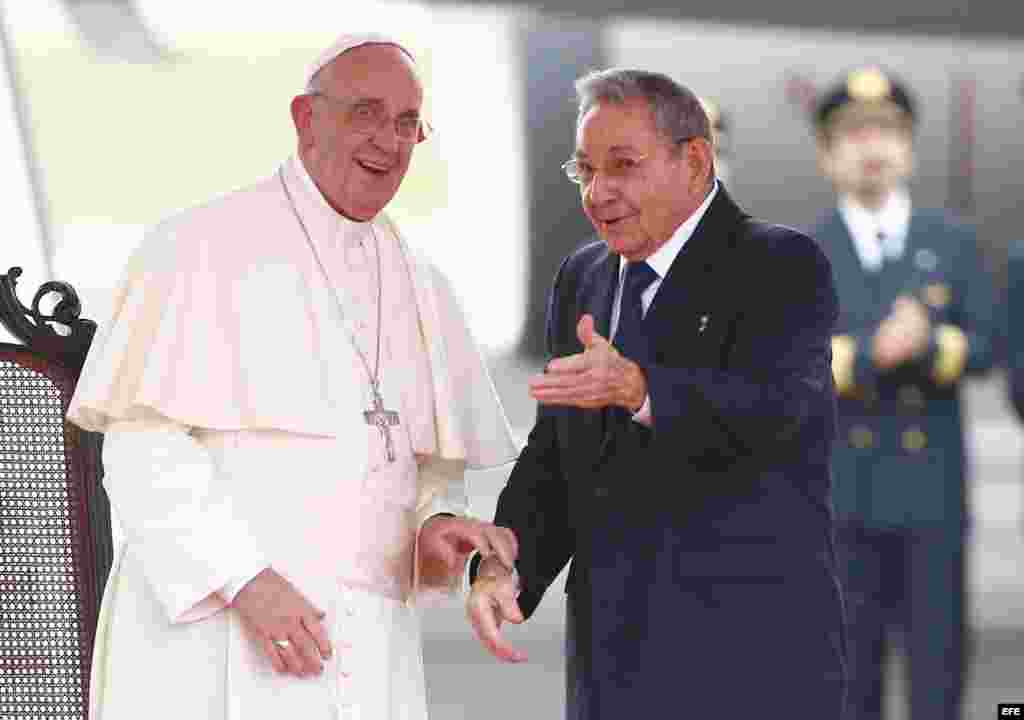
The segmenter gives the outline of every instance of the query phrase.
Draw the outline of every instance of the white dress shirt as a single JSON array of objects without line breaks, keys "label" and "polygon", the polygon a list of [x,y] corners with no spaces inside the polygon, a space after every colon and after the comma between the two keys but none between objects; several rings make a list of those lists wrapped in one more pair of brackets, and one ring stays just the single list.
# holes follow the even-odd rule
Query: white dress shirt
[{"label": "white dress shirt", "polygon": [[905,188],[899,188],[890,193],[882,207],[876,211],[865,208],[849,195],[841,196],[838,203],[838,210],[852,237],[857,254],[864,269],[870,272],[875,272],[881,269],[884,260],[896,260],[902,257],[905,249],[911,214],[911,202],[909,194]]},{"label": "white dress shirt", "polygon": [[[716,178],[713,188],[703,202],[691,216],[679,226],[670,239],[644,261],[655,271],[657,276],[641,295],[642,311],[645,316],[659,288],[675,260],[696,229],[718,191],[719,184]],[[613,339],[617,330],[619,321],[625,274],[629,263],[625,261],[620,264],[618,285],[613,303],[612,317],[610,325],[609,336]],[[650,397],[648,393],[642,406],[633,416],[634,420],[648,426],[653,422],[650,406]]]}]

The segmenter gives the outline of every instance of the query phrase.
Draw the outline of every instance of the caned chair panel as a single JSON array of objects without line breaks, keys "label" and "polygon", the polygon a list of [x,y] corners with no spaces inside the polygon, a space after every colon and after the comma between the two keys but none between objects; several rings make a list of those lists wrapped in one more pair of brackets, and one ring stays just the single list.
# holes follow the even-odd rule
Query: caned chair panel
[{"label": "caned chair panel", "polygon": [[[112,559],[109,504],[101,485],[101,436],[83,431],[64,420],[96,324],[78,318],[80,306],[73,288],[63,283],[44,283],[29,308],[21,304],[15,291],[18,268],[0,277],[0,321],[22,344],[0,343],[0,717],[4,720],[83,719],[87,717],[89,672],[100,599]],[[55,296],[60,298],[50,313],[44,313],[40,307]]]}]

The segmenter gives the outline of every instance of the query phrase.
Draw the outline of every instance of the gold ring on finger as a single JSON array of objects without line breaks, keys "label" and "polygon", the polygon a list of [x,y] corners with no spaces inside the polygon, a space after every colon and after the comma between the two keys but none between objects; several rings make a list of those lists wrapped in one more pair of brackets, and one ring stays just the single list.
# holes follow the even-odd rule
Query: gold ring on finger
[{"label": "gold ring on finger", "polygon": [[291,645],[291,641],[284,639],[275,639],[271,641],[277,648],[282,649],[288,649]]}]

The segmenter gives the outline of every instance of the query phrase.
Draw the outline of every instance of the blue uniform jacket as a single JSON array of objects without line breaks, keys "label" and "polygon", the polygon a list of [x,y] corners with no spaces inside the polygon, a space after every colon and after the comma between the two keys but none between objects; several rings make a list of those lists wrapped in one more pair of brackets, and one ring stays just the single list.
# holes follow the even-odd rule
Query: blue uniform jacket
[{"label": "blue uniform jacket", "polygon": [[[966,374],[985,372],[993,365],[993,289],[988,273],[982,269],[973,229],[941,211],[920,210],[912,214],[903,259],[874,274],[863,269],[849,233],[838,211],[832,211],[812,232],[831,260],[841,308],[835,342],[855,348],[851,367],[837,368],[839,432],[833,456],[834,500],[839,522],[878,528],[946,527],[959,533],[966,525],[965,477],[966,466],[961,387]],[[871,339],[898,295],[913,295],[928,307],[933,329],[929,350],[914,362],[889,372],[879,372],[871,361]]]}]

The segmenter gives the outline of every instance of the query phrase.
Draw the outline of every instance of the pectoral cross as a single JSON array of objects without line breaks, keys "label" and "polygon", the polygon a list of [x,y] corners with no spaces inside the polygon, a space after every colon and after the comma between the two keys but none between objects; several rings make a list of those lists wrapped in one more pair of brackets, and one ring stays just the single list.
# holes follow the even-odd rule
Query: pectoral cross
[{"label": "pectoral cross", "polygon": [[391,433],[391,426],[399,425],[400,421],[398,412],[385,409],[382,397],[375,386],[372,390],[372,408],[363,412],[366,424],[376,426],[385,442],[387,459],[390,463],[395,460],[395,455]]}]

